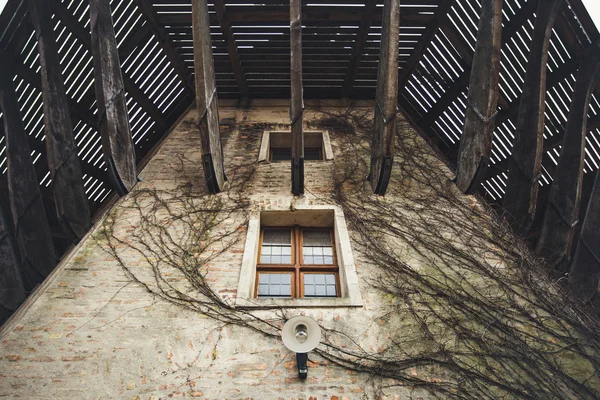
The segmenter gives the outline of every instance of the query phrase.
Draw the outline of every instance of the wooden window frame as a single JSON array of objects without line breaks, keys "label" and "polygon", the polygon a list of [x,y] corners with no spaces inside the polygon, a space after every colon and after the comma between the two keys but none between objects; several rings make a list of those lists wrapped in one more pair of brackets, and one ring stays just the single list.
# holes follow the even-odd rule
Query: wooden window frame
[{"label": "wooden window frame", "polygon": [[[336,298],[341,297],[341,290],[339,268],[336,251],[333,227],[315,228],[296,226],[278,227],[261,226],[260,233],[256,271],[254,297],[258,299],[258,294],[260,273],[291,273],[292,277],[291,294],[290,298],[304,298],[304,273],[321,274],[329,273],[335,275],[336,287]],[[264,264],[260,263],[262,253],[264,229],[273,230],[291,230],[291,256],[292,262],[289,264]],[[303,232],[311,230],[322,230],[327,228],[330,232],[333,263],[329,265],[319,264],[303,264]],[[321,297],[311,296],[307,298],[335,298],[332,296],[325,296]]]}]

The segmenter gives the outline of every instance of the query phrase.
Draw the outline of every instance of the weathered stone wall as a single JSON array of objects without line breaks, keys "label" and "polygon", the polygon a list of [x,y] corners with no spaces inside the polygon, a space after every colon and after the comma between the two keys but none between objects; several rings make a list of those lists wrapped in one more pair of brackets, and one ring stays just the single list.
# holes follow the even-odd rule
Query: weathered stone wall
[{"label": "weathered stone wall", "polygon": [[[217,399],[299,399],[428,398],[424,391],[411,387],[402,387],[368,374],[362,374],[337,366],[315,354],[311,355],[309,378],[304,382],[297,380],[294,355],[277,339],[268,337],[250,329],[218,321],[152,294],[132,278],[107,250],[107,240],[101,233],[107,221],[101,221],[68,261],[64,262],[43,293],[4,332],[0,348],[0,395],[34,399],[158,399],[175,397]],[[248,210],[238,210],[220,224],[217,229],[238,231],[226,244],[215,243],[209,248],[218,254],[205,265],[206,280],[220,297],[234,305],[243,253],[245,236],[243,226],[247,213],[262,209],[289,209],[292,204],[331,204],[333,192],[333,162],[307,162],[305,168],[305,197],[294,200],[290,193],[289,163],[256,163],[263,130],[289,130],[287,105],[244,108],[224,107],[220,110],[226,169],[232,189],[219,195],[227,205],[237,188],[236,179],[245,172],[255,170],[243,192],[248,201]],[[364,308],[316,308],[286,311],[287,315],[302,313],[312,316],[324,326],[344,332],[364,349],[375,354],[385,349],[393,335],[406,328],[399,319],[389,317],[389,306],[398,300],[372,286],[382,272],[362,252],[354,252]],[[190,180],[201,187],[204,175],[201,169],[200,141],[195,128],[196,113],[192,110],[171,134],[140,175],[141,181],[135,190],[179,191],[178,185]],[[140,216],[130,195],[118,201],[108,217],[114,224],[112,232],[124,242],[115,244],[122,261],[139,280],[152,286],[153,272],[146,259],[128,246],[140,225]],[[165,278],[172,286],[188,287],[187,279],[175,271],[166,273]],[[333,128],[330,132],[335,155],[344,150]],[[418,256],[407,247],[398,250],[419,265]],[[319,117],[319,112],[307,110],[305,120],[307,125]],[[282,315],[280,311],[254,311],[266,318]],[[174,235],[185,235],[185,227],[173,225]],[[399,180],[410,191],[413,185],[408,176]],[[426,344],[407,342],[406,346],[416,349]],[[357,236],[351,231],[352,245],[358,247]],[[424,154],[430,151],[422,144]]]}]

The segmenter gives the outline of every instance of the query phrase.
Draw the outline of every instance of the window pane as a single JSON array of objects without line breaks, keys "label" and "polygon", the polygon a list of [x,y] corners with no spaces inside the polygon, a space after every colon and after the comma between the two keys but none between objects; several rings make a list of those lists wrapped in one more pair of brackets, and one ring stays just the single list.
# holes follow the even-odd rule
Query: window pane
[{"label": "window pane", "polygon": [[291,297],[291,274],[287,273],[259,273],[259,280],[258,297]]},{"label": "window pane", "polygon": [[335,263],[332,256],[333,252],[331,237],[331,229],[307,229],[303,231],[303,264],[310,265],[331,265]]},{"label": "window pane", "polygon": [[336,297],[337,295],[336,279],[334,274],[304,274],[304,297]]},{"label": "window pane", "polygon": [[264,229],[263,234],[263,241],[261,251],[260,264],[291,264],[291,242],[292,234],[290,229]]}]

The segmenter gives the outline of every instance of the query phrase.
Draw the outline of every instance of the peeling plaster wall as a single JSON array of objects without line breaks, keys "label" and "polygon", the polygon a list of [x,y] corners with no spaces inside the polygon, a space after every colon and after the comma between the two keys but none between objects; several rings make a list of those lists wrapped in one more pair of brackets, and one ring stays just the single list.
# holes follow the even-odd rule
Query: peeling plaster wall
[{"label": "peeling plaster wall", "polygon": [[[309,377],[304,383],[297,380],[294,355],[278,340],[267,339],[258,334],[236,326],[227,326],[156,298],[131,281],[118,264],[96,242],[97,227],[70,258],[64,262],[40,296],[5,327],[0,348],[0,397],[11,396],[32,399],[158,399],[174,397],[217,399],[354,399],[373,398],[373,387],[380,385],[378,380],[332,365],[316,356],[311,357]],[[356,251],[354,255],[364,303],[364,308],[340,308],[306,309],[306,313],[326,326],[348,330],[367,350],[376,351],[386,344],[390,333],[402,327],[392,326],[381,318],[382,306],[391,300],[370,289],[370,281],[377,272]],[[222,107],[220,111],[227,174],[233,175],[237,165],[257,159],[262,134],[265,129],[288,130],[288,105],[244,108]],[[174,130],[140,175],[141,181],[136,190],[146,187],[165,188],[175,187],[177,182],[172,168],[184,154],[197,179],[202,179],[200,140],[195,128],[197,113],[192,110]],[[289,163],[260,163],[248,193],[255,208],[270,209],[290,208],[291,201]],[[209,266],[209,280],[224,299],[235,300],[244,246],[242,239]],[[319,204],[318,196],[332,191],[332,162],[306,163],[305,172],[306,196],[297,201],[302,204]],[[117,213],[117,228],[122,235],[135,231],[138,222],[125,208]],[[410,388],[384,389],[384,398],[399,399],[428,397]],[[124,257],[129,267],[143,269],[139,255],[131,252]],[[335,134],[330,131],[334,153],[340,152]],[[309,124],[316,114],[307,109],[304,120]],[[117,207],[127,207],[130,197],[118,200]]]}]

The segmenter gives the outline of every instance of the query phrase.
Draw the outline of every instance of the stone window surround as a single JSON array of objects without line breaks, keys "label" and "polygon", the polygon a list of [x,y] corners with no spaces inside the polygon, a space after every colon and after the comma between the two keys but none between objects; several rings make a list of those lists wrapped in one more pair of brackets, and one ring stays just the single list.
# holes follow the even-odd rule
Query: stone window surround
[{"label": "stone window surround", "polygon": [[[323,308],[332,307],[362,307],[363,303],[346,223],[342,210],[338,206],[328,205],[298,205],[293,212],[289,209],[273,210],[266,210],[252,215],[249,221],[238,287],[236,302],[236,308],[308,308],[319,307]],[[333,227],[340,281],[341,297],[333,298],[254,298],[256,279],[256,267],[259,251],[259,243],[261,223],[261,214],[269,216],[273,220],[278,213],[282,215],[276,219],[281,226],[297,224],[303,226],[326,226]],[[266,226],[274,226],[269,224],[265,223]]]},{"label": "stone window surround", "polygon": [[[259,151],[258,162],[268,162],[269,158],[270,142],[270,137],[271,133],[284,134],[290,134],[291,136],[291,131],[264,131],[262,137],[260,149]],[[304,133],[309,134],[317,134],[321,135],[322,141],[321,146],[323,154],[323,158],[325,161],[332,160],[334,157],[330,139],[328,131],[304,131]]]}]

